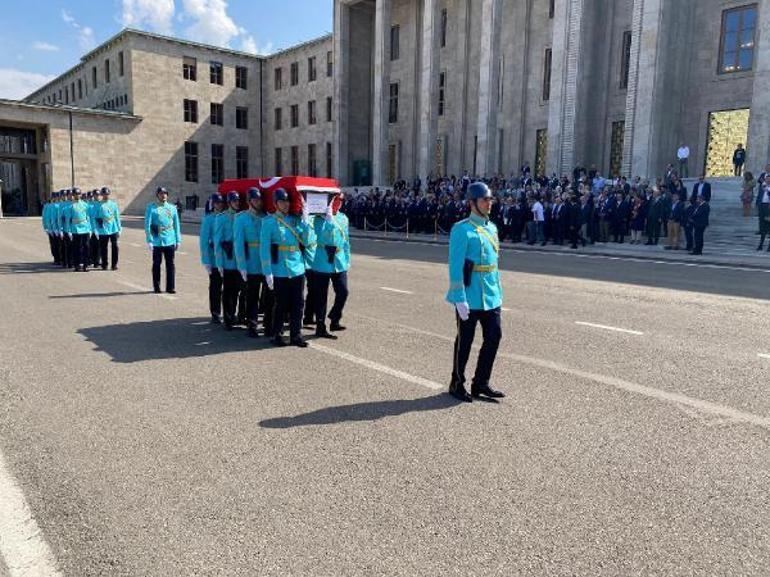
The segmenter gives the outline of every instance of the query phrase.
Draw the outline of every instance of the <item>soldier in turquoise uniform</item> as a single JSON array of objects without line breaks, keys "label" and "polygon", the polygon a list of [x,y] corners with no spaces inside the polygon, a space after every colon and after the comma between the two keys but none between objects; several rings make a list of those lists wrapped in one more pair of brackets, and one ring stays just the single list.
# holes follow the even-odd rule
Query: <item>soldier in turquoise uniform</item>
[{"label": "soldier in turquoise uniform", "polygon": [[249,209],[240,213],[236,218],[234,236],[236,263],[240,274],[245,284],[246,302],[246,314],[249,337],[259,337],[258,324],[258,314],[260,299],[264,302],[263,334],[267,336],[272,335],[272,317],[274,302],[272,291],[267,288],[262,270],[260,255],[260,237],[262,225],[265,218],[262,208],[261,194],[257,188],[250,188],[247,193],[249,205]]},{"label": "soldier in turquoise uniform", "polygon": [[99,244],[99,260],[103,271],[108,269],[108,243],[111,248],[110,252],[111,270],[116,271],[118,267],[119,252],[118,239],[122,231],[120,212],[117,203],[110,198],[111,190],[105,186],[99,192],[100,201],[94,212],[94,222],[96,234]]},{"label": "soldier in turquoise uniform", "polygon": [[89,248],[88,252],[89,258],[89,263],[94,267],[99,267],[101,264],[100,251],[99,247],[100,241],[99,234],[96,229],[96,224],[97,213],[99,209],[101,200],[99,197],[100,191],[96,189],[87,192],[87,203],[89,207],[89,217],[92,228],[92,233],[89,239]]},{"label": "soldier in turquoise uniform", "polygon": [[[224,325],[226,330],[231,330],[238,321],[236,314],[242,286],[242,282],[235,259],[234,228],[235,219],[240,210],[240,196],[238,192],[232,191],[227,194],[228,208],[217,216],[214,225],[215,262],[223,281],[223,297]],[[238,311],[245,316],[245,310]]]},{"label": "soldier in turquoise uniform", "polygon": [[[485,183],[475,182],[468,186],[467,198],[471,208],[470,217],[455,224],[451,229],[449,249],[449,273],[450,287],[445,299],[455,307],[458,330],[454,347],[454,363],[449,393],[463,401],[470,402],[474,398],[498,399],[505,396],[502,392],[492,389],[489,384],[494,362],[502,335],[501,324],[502,289],[498,272],[499,243],[496,225],[489,220],[493,197]],[[481,323],[483,340],[470,393],[465,388],[465,370],[470,353],[477,323]]]},{"label": "soldier in turquoise uniform", "polygon": [[166,277],[166,293],[175,294],[175,266],[174,262],[175,252],[181,244],[181,232],[179,218],[176,207],[168,202],[168,191],[163,187],[159,187],[156,191],[157,202],[150,203],[146,209],[144,221],[147,245],[151,253],[153,262],[152,271],[153,288],[155,293],[160,293],[161,269],[161,262],[165,259]]},{"label": "soldier in turquoise uniform", "polygon": [[42,226],[48,237],[51,254],[53,259],[54,265],[60,265],[59,238],[55,231],[55,226],[56,214],[58,203],[58,192],[53,191],[49,200],[44,206],[42,212]]},{"label": "soldier in turquoise uniform", "polygon": [[224,211],[225,206],[224,199],[220,193],[213,193],[206,206],[206,213],[201,224],[199,236],[199,243],[201,263],[209,276],[209,305],[211,316],[211,323],[216,324],[222,324],[222,278],[216,265],[214,229],[217,216]]},{"label": "soldier in turquoise uniform", "polygon": [[308,222],[307,205],[303,206],[303,214],[301,218],[289,214],[289,195],[285,190],[279,188],[273,193],[276,209],[274,214],[264,219],[260,235],[260,257],[264,276],[269,289],[275,291],[276,305],[274,315],[274,337],[272,342],[277,346],[283,346],[287,344],[282,335],[283,329],[283,321],[288,311],[290,319],[290,344],[300,347],[308,347],[301,334],[305,275],[306,267],[304,252],[306,248],[314,249],[315,243],[315,234]]},{"label": "soldier in turquoise uniform", "polygon": [[71,242],[71,250],[73,257],[73,264],[76,271],[87,272],[88,254],[88,243],[92,233],[91,223],[89,215],[89,206],[81,197],[81,192],[79,188],[72,189],[72,202],[69,208],[66,212],[66,226],[68,237]]},{"label": "soldier in turquoise uniform", "polygon": [[325,322],[327,310],[329,282],[333,286],[335,297],[334,305],[328,315],[331,331],[340,331],[346,328],[340,324],[344,306],[348,297],[347,272],[350,266],[349,221],[344,213],[333,214],[332,203],[330,203],[324,216],[315,216],[314,229],[317,239],[316,253],[312,265],[315,282],[315,300],[316,336],[334,339],[338,338],[327,330]]},{"label": "soldier in turquoise uniform", "polygon": [[62,267],[68,269],[73,267],[73,257],[71,247],[71,242],[67,225],[67,215],[72,203],[72,192],[70,188],[63,191],[61,205],[58,212],[58,230],[61,243],[61,263]]}]

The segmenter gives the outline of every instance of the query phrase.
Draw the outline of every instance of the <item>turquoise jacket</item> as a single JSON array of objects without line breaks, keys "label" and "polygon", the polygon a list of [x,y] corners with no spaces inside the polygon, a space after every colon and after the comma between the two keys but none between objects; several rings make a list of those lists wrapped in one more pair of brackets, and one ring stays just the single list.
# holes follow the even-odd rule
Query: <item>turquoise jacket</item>
[{"label": "turquoise jacket", "polygon": [[60,233],[60,225],[59,220],[60,210],[63,205],[59,202],[58,202],[48,204],[49,207],[47,219],[47,230],[54,233]]},{"label": "turquoise jacket", "polygon": [[234,234],[235,252],[237,268],[242,271],[246,271],[248,275],[258,275],[262,274],[262,268],[260,254],[260,238],[262,223],[265,217],[251,209],[238,214],[235,220],[235,230]]},{"label": "turquoise jacket", "polygon": [[[457,223],[451,228],[449,248],[449,276],[450,286],[445,299],[452,304],[466,302],[471,310],[491,310],[501,307],[503,293],[498,272],[499,244],[497,229],[493,223],[473,214],[468,218]],[[465,271],[466,260],[472,261],[472,270]],[[469,273],[470,283],[466,287],[464,275]]]},{"label": "turquoise jacket", "polygon": [[[340,212],[333,216],[332,222],[327,222],[323,216],[316,216],[314,222],[314,229],[317,239],[317,247],[315,257],[312,264],[312,271],[329,274],[347,271],[350,267],[350,254],[349,225],[348,218]],[[334,253],[332,263],[329,258],[333,249]]]},{"label": "turquoise jacket", "polygon": [[[310,225],[302,222],[299,217],[290,215],[286,216],[276,213],[267,217],[263,220],[260,236],[260,256],[263,274],[284,278],[291,278],[302,275],[306,272],[306,262],[299,243],[311,250],[315,248],[315,233]],[[276,245],[276,262],[271,259],[272,245]]]},{"label": "turquoise jacket", "polygon": [[68,214],[73,201],[65,200],[60,204],[58,215],[58,230],[65,234],[69,233],[68,220]]},{"label": "turquoise jacket", "polygon": [[119,209],[116,202],[111,200],[107,200],[96,205],[93,215],[93,224],[95,232],[100,235],[110,235],[122,232],[122,228]]},{"label": "turquoise jacket", "polygon": [[237,270],[235,258],[234,245],[234,225],[235,219],[238,213],[230,207],[223,212],[218,214],[214,222],[214,239],[215,259],[216,267],[228,270]]},{"label": "turquoise jacket", "polygon": [[53,204],[51,202],[47,202],[43,207],[41,218],[43,230],[47,232],[51,232],[52,228],[51,223],[51,216]]},{"label": "turquoise jacket", "polygon": [[76,202],[72,202],[69,208],[66,212],[67,232],[73,234],[90,234],[92,230],[88,204],[82,200]]},{"label": "turquoise jacket", "polygon": [[181,234],[179,216],[175,206],[167,202],[162,204],[156,203],[150,203],[147,207],[145,214],[145,224],[146,242],[156,247],[167,247],[181,244]]},{"label": "turquoise jacket", "polygon": [[98,233],[96,224],[97,212],[99,208],[99,203],[93,201],[89,201],[86,203],[88,206],[89,221],[93,232]]},{"label": "turquoise jacket", "polygon": [[214,244],[214,226],[216,218],[219,213],[211,212],[204,216],[201,225],[199,235],[199,244],[201,263],[206,266],[216,267]]}]

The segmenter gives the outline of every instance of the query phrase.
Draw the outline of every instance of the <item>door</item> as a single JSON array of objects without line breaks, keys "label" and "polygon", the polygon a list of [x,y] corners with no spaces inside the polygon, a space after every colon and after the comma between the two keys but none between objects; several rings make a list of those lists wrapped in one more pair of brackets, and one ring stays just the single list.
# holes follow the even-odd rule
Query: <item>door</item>
[{"label": "door", "polygon": [[708,136],[706,157],[705,174],[710,177],[727,176],[733,176],[733,166],[732,161],[733,153],[740,142],[746,147],[748,132],[750,109],[732,110],[710,112],[709,117]]}]

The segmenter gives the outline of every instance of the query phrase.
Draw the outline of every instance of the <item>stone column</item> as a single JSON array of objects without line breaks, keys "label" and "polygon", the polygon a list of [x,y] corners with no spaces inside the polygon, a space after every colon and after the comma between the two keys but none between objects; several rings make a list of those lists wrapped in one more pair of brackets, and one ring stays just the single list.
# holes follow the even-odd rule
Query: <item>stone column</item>
[{"label": "stone column", "polygon": [[421,36],[421,51],[419,75],[419,114],[418,153],[418,175],[424,182],[434,168],[437,127],[437,105],[438,61],[439,51],[437,45],[440,25],[439,0],[423,0],[423,12]]},{"label": "stone column", "polygon": [[481,17],[482,21],[480,55],[479,94],[477,130],[477,173],[482,176],[490,176],[495,166],[495,152],[500,143],[497,143],[497,125],[498,99],[500,27],[502,0],[483,0]]},{"label": "stone column", "polygon": [[373,121],[373,185],[393,185],[387,181],[388,117],[390,72],[390,40],[391,18],[391,0],[377,0],[375,8],[374,68]]},{"label": "stone column", "polygon": [[757,174],[761,172],[766,164],[770,162],[770,0],[762,0],[759,5],[755,44],[753,91],[749,124],[747,169]]},{"label": "stone column", "polygon": [[334,7],[334,26],[333,43],[334,75],[333,118],[334,122],[333,131],[333,167],[334,175],[342,186],[347,186],[349,182],[348,129],[349,63],[350,6],[342,0],[335,0]]}]

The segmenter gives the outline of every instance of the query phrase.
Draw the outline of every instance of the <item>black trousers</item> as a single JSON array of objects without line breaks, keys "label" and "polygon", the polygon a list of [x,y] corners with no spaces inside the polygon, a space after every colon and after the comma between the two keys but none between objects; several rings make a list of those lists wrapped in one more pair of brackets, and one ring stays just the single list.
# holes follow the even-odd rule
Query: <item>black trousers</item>
[{"label": "black trousers", "polygon": [[222,294],[223,280],[217,267],[212,267],[212,271],[209,277],[209,298],[210,312],[212,315],[221,316],[222,312]]},{"label": "black trousers", "polygon": [[161,271],[161,262],[165,259],[166,279],[166,291],[175,290],[175,266],[174,262],[175,252],[175,245],[159,247],[153,247],[153,256],[152,277],[154,290],[160,291]]},{"label": "black trousers", "polygon": [[273,292],[268,289],[264,275],[248,275],[245,293],[246,299],[246,316],[249,327],[256,329],[258,324],[258,316],[260,308],[264,311],[263,316],[263,331],[266,336],[273,336],[273,314],[275,305]]},{"label": "black trousers", "polygon": [[71,242],[66,232],[60,239],[60,263],[63,268],[71,268],[72,264],[71,247]]},{"label": "black trousers", "polygon": [[502,336],[501,321],[501,308],[490,310],[470,310],[468,321],[462,321],[456,313],[456,317],[458,329],[454,347],[454,361],[452,377],[453,383],[465,384],[465,372],[475,334],[476,324],[481,323],[483,341],[476,367],[473,383],[478,386],[488,385],[499,345]]},{"label": "black trousers", "polygon": [[316,319],[314,317],[316,313],[317,292],[316,285],[316,275],[319,274],[312,270],[308,269],[305,274],[307,286],[307,294],[305,302],[304,315],[303,324],[312,324]]},{"label": "black trousers", "polygon": [[110,245],[111,251],[111,265],[113,269],[117,267],[119,255],[118,240],[118,234],[112,234],[110,235],[101,235],[99,239],[99,249],[101,266],[103,269],[107,269],[108,263],[108,244]]},{"label": "black trousers", "polygon": [[338,273],[325,273],[315,272],[315,313],[317,327],[325,326],[325,320],[327,311],[328,293],[329,283],[331,282],[335,295],[334,303],[329,314],[329,319],[334,323],[338,322],[342,319],[343,310],[349,294],[347,276],[347,271]]},{"label": "black trousers", "polygon": [[686,250],[689,251],[693,250],[694,240],[693,227],[689,225],[685,225],[684,229],[686,242]]},{"label": "black trousers", "polygon": [[86,233],[84,234],[73,234],[72,248],[72,252],[74,256],[73,263],[72,263],[75,268],[81,267],[86,268],[88,264],[88,254],[90,233]]},{"label": "black trousers", "polygon": [[707,227],[694,227],[693,231],[694,233],[694,241],[693,252],[696,254],[702,254],[704,243],[704,234]]},{"label": "black trousers", "polygon": [[97,239],[93,233],[89,238],[88,247],[88,251],[89,263],[95,267],[100,266],[101,262],[100,239]]},{"label": "black trousers", "polygon": [[292,278],[280,277],[274,277],[274,283],[276,304],[274,316],[274,334],[281,335],[283,331],[283,322],[287,312],[289,313],[290,336],[292,339],[301,337],[302,318],[304,301],[304,292],[305,276],[301,275]]},{"label": "black trousers", "polygon": [[245,316],[245,310],[241,307],[239,312],[239,306],[242,296],[245,303],[245,294],[241,295],[243,282],[240,273],[237,269],[224,269],[222,301],[223,305],[224,319],[225,323],[231,325],[236,323],[240,316]]},{"label": "black trousers", "polygon": [[49,237],[49,243],[52,256],[55,264],[60,264],[61,260],[61,256],[59,244],[60,238],[55,234],[51,234]]}]

